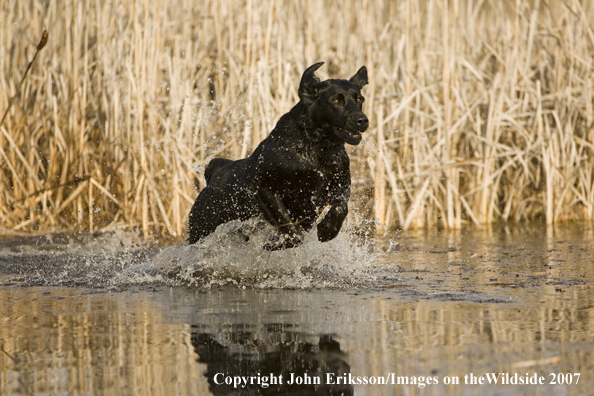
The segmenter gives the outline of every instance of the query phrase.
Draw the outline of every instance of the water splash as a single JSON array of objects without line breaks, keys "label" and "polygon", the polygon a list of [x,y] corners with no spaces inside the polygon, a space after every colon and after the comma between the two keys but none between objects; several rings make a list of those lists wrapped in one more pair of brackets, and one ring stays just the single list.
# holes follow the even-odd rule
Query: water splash
[{"label": "water splash", "polygon": [[47,285],[57,285],[95,287],[108,287],[115,276],[129,266],[145,262],[155,255],[159,249],[148,247],[140,239],[137,234],[121,230],[99,233],[65,233],[0,239],[0,285],[17,284],[26,286]]},{"label": "water splash", "polygon": [[268,251],[262,248],[274,229],[257,221],[244,222],[234,221],[221,226],[197,245],[168,247],[147,263],[128,268],[116,281],[126,283],[143,283],[147,282],[194,285],[209,287],[215,285],[234,284],[241,287],[260,288],[325,288],[364,287],[375,281],[374,270],[378,261],[378,254],[369,252],[369,243],[359,244],[354,241],[351,234],[343,232],[334,240],[324,243],[318,242],[315,230],[305,235],[303,243],[295,248],[277,251]]},{"label": "water splash", "polygon": [[229,284],[247,288],[288,288],[292,289],[366,287],[373,284],[377,276],[381,254],[372,252],[373,239],[364,241],[350,232],[341,232],[336,239],[325,243],[318,242],[315,230],[305,235],[303,244],[295,248],[277,251],[268,251],[262,248],[275,229],[259,220],[243,222],[236,221],[222,225],[212,234],[198,244],[166,247],[150,247],[143,243],[135,233],[122,231],[102,233],[75,233],[13,238],[9,240],[0,240],[0,284],[80,286],[84,287],[121,289],[133,285],[183,285],[205,288]]}]

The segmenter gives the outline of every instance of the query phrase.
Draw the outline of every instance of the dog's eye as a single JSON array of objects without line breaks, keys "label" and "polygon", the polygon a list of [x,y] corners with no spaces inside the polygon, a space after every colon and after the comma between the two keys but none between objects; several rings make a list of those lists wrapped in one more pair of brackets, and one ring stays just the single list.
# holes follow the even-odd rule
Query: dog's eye
[{"label": "dog's eye", "polygon": [[335,104],[339,104],[339,100],[338,99],[334,99],[332,102]]},{"label": "dog's eye", "polygon": [[359,98],[357,98],[356,101],[357,103],[361,103],[362,100]]}]

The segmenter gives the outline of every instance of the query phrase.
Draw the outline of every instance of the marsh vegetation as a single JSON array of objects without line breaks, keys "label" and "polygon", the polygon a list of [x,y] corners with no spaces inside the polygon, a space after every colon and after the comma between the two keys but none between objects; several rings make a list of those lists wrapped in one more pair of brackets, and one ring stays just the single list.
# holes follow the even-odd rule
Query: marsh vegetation
[{"label": "marsh vegetation", "polygon": [[[319,60],[327,61],[319,77],[348,78],[363,64],[369,69],[370,84],[364,90],[370,126],[361,146],[350,149],[356,213],[349,221],[377,220],[377,229],[396,227],[459,228],[467,222],[482,226],[495,222],[541,219],[549,223],[594,218],[594,124],[593,101],[594,7],[587,1],[564,2],[513,0],[338,1],[308,0],[298,2],[186,0],[135,1],[7,0],[0,2],[0,113],[11,107],[0,129],[0,234],[83,229],[139,228],[146,235],[184,235],[188,212],[205,179],[193,167],[203,167],[211,157],[245,158],[267,134],[280,116],[295,104],[300,71]],[[19,84],[44,29],[49,31],[49,40],[25,80]]]}]

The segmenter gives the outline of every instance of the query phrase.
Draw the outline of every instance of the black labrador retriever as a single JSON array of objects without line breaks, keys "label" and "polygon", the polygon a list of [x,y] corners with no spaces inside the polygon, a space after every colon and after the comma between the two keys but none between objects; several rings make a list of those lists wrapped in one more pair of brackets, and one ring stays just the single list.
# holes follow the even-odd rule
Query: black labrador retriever
[{"label": "black labrador retriever", "polygon": [[367,130],[369,122],[362,110],[364,98],[361,94],[361,88],[369,82],[365,65],[350,80],[334,79],[322,81],[313,74],[324,62],[319,62],[307,68],[303,74],[298,91],[300,101],[286,114],[282,116],[268,137],[264,139],[249,157],[235,161],[219,158],[211,160],[205,170],[206,187],[199,194],[189,214],[189,243],[195,243],[215,231],[218,226],[229,221],[261,218],[276,227],[277,231],[263,247],[269,250],[289,248],[300,244],[304,233],[311,229],[323,212],[325,216],[317,223],[317,239],[323,243],[336,237],[348,212],[348,201],[350,194],[350,162],[344,144],[356,145],[361,142],[363,132]]}]

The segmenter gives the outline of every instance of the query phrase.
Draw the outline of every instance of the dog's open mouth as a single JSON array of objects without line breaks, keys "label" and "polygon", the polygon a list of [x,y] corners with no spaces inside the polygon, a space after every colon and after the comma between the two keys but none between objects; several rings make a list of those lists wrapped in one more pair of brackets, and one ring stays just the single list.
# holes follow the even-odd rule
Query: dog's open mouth
[{"label": "dog's open mouth", "polygon": [[361,142],[362,138],[362,136],[361,132],[355,131],[349,131],[345,129],[340,128],[336,128],[335,131],[336,135],[340,137],[345,143],[352,145],[357,145]]}]

